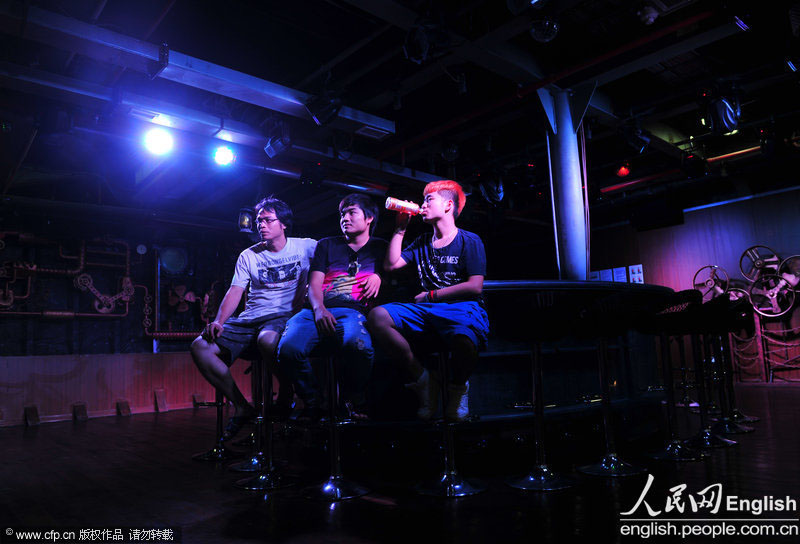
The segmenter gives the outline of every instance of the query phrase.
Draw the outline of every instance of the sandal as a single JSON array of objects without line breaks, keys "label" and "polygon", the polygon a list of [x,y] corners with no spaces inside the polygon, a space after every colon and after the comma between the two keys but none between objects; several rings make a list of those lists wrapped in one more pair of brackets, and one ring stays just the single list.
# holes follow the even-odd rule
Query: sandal
[{"label": "sandal", "polygon": [[344,419],[348,419],[354,421],[367,421],[370,419],[365,410],[361,407],[355,406],[351,401],[344,401]]},{"label": "sandal", "polygon": [[235,437],[241,430],[244,425],[254,422],[254,416],[250,416],[235,416],[231,417],[223,432],[222,437],[223,441],[229,441]]}]

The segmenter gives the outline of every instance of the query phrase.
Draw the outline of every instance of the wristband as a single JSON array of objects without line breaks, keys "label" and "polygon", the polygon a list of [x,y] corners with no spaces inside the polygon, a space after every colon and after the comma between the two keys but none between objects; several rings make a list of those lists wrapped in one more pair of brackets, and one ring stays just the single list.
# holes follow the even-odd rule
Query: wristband
[{"label": "wristband", "polygon": [[427,300],[430,302],[434,302],[434,291],[432,290],[428,292],[427,296]]}]

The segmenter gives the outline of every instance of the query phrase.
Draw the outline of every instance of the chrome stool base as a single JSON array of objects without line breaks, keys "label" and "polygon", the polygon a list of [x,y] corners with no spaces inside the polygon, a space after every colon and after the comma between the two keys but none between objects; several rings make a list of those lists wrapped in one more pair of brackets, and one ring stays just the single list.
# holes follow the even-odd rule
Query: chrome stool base
[{"label": "chrome stool base", "polygon": [[712,427],[712,432],[719,434],[746,434],[754,431],[754,428],[741,425],[728,418],[721,418]]},{"label": "chrome stool base", "polygon": [[706,457],[702,450],[695,450],[688,446],[677,440],[673,440],[662,450],[649,455],[650,458],[663,461],[686,462],[699,461]]},{"label": "chrome stool base", "polygon": [[320,485],[311,486],[303,489],[303,497],[313,500],[332,502],[360,497],[370,492],[370,489],[344,478],[331,476],[329,479]]},{"label": "chrome stool base", "polygon": [[645,469],[635,466],[620,460],[615,453],[610,453],[603,458],[599,463],[578,467],[578,471],[588,475],[610,477],[622,477],[638,475],[646,472]]},{"label": "chrome stool base", "polygon": [[235,483],[236,486],[243,489],[253,491],[264,491],[282,488],[294,485],[295,482],[291,479],[284,476],[273,469],[261,472],[255,476],[240,480]]},{"label": "chrome stool base", "polygon": [[508,485],[517,489],[532,491],[552,491],[570,488],[574,486],[575,482],[571,478],[563,476],[554,472],[546,465],[539,465],[533,469],[533,471],[526,475],[521,477],[510,478],[505,481]]},{"label": "chrome stool base", "polygon": [[722,448],[735,446],[737,442],[725,438],[712,433],[710,429],[702,429],[697,435],[692,438],[685,440],[684,444],[694,449],[702,450],[706,450]]},{"label": "chrome stool base", "polygon": [[224,444],[220,443],[207,452],[192,455],[192,459],[196,461],[220,463],[237,457],[236,454],[225,448]]},{"label": "chrome stool base", "polygon": [[461,497],[473,495],[483,492],[487,487],[480,482],[475,480],[469,480],[463,479],[457,472],[444,472],[437,481],[416,486],[417,492],[423,495],[445,497]]},{"label": "chrome stool base", "polygon": [[755,416],[750,416],[742,414],[738,409],[734,408],[731,415],[731,420],[737,423],[752,423],[760,421],[760,418]]},{"label": "chrome stool base", "polygon": [[249,459],[230,465],[228,469],[235,472],[259,472],[265,470],[269,465],[263,453],[252,455]]}]

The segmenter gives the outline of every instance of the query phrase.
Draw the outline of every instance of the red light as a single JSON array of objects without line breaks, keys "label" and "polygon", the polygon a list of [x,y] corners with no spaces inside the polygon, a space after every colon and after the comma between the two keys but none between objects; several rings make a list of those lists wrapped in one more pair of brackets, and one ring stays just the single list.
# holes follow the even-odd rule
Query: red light
[{"label": "red light", "polygon": [[629,175],[630,173],[630,169],[627,163],[622,165],[617,169],[616,173],[617,177],[625,177]]},{"label": "red light", "polygon": [[527,166],[529,168],[535,168],[535,164],[533,163],[528,163]]}]

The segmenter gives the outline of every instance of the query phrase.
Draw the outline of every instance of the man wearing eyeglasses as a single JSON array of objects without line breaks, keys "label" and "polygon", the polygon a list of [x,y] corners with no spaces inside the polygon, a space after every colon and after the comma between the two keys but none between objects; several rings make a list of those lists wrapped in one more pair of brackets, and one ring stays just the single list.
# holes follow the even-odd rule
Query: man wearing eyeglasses
[{"label": "man wearing eyeglasses", "polygon": [[305,404],[301,418],[314,421],[320,417],[320,402],[319,387],[308,358],[313,355],[326,355],[334,353],[339,354],[341,395],[349,417],[356,419],[365,419],[365,392],[370,375],[374,353],[370,336],[366,328],[366,315],[374,306],[381,287],[380,274],[387,247],[387,241],[370,236],[377,222],[378,207],[370,198],[361,194],[349,194],[339,204],[340,227],[343,235],[321,239],[318,244],[310,267],[308,297],[311,308],[302,310],[288,321],[278,349],[278,363],[292,376],[296,391]]},{"label": "man wearing eyeglasses", "polygon": [[[215,319],[206,326],[201,336],[194,340],[190,349],[193,360],[204,377],[234,404],[235,411],[222,436],[227,441],[238,433],[242,426],[253,419],[255,411],[238,388],[228,367],[243,353],[252,356],[254,348],[258,349],[266,364],[273,362],[279,338],[288,320],[303,304],[309,267],[317,242],[308,238],[288,238],[285,231],[291,228],[293,214],[288,205],[280,200],[268,197],[256,204],[257,226],[261,241],[245,250],[239,255],[231,284],[221,303]],[[247,298],[244,310],[236,317],[231,317],[238,307],[246,290]],[[281,397],[292,388],[284,386],[289,380],[282,380]]]}]

